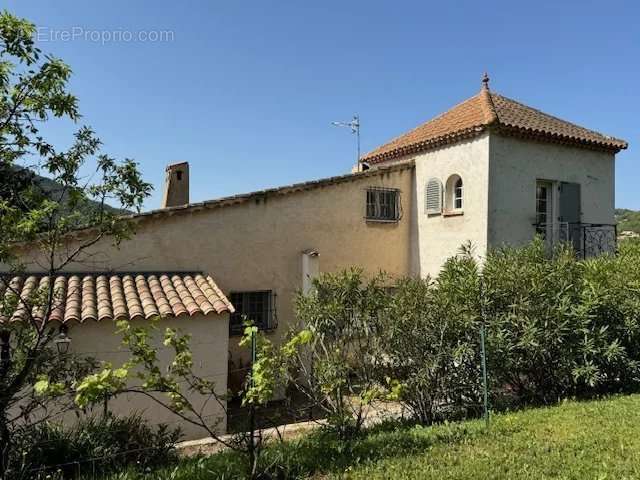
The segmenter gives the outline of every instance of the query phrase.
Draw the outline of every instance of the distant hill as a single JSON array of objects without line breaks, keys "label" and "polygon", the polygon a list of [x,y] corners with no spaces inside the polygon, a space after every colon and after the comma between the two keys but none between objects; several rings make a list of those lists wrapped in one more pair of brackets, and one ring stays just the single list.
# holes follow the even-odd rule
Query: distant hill
[{"label": "distant hill", "polygon": [[[50,193],[55,198],[59,197],[61,186],[51,179],[38,175],[34,175],[34,182],[38,184],[44,191]],[[122,215],[134,213],[128,210],[116,208],[105,204],[104,211],[111,213]],[[99,202],[89,200],[85,208],[90,211],[92,210],[97,211],[100,207]],[[64,204],[66,199],[62,199]]]},{"label": "distant hill", "polygon": [[[16,192],[21,192],[36,185],[48,198],[55,201],[59,201],[68,212],[68,198],[66,194],[62,196],[62,186],[52,179],[38,175],[30,169],[14,165],[0,164],[0,198],[9,202],[18,205],[19,200],[16,196]],[[80,213],[90,214],[97,211],[100,207],[99,202],[88,199],[77,206]],[[109,205],[104,206],[105,211],[119,215],[133,213],[127,210],[115,208]]]},{"label": "distant hill", "polygon": [[615,217],[618,224],[617,230],[619,234],[624,231],[632,231],[640,234],[640,211],[636,211],[627,209],[615,209]]}]

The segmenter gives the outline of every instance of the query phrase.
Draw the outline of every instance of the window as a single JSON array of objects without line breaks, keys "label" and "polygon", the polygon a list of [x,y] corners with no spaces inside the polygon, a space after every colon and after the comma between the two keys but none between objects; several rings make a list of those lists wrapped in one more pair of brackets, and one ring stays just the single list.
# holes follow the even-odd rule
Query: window
[{"label": "window", "polygon": [[397,222],[400,218],[400,191],[396,189],[376,187],[369,187],[366,192],[366,219],[370,221],[389,222]]},{"label": "window", "polygon": [[428,215],[440,214],[442,210],[442,186],[441,181],[435,178],[431,178],[427,183],[425,191],[425,210]]},{"label": "window", "polygon": [[459,210],[463,208],[463,186],[462,179],[459,178],[456,182],[454,189],[454,209]]},{"label": "window", "polygon": [[546,238],[552,222],[551,213],[551,209],[552,205],[551,200],[551,185],[546,182],[538,182],[536,186],[536,228],[537,232]]},{"label": "window", "polygon": [[275,312],[275,295],[272,291],[233,292],[230,295],[230,300],[236,310],[230,317],[230,335],[238,335],[243,333],[244,327],[243,323],[245,318],[253,322],[260,330],[272,330],[276,328],[277,324]]},{"label": "window", "polygon": [[463,210],[464,202],[463,195],[464,197],[463,179],[458,175],[451,175],[447,181],[446,190],[446,208],[447,212],[460,212]]},{"label": "window", "polygon": [[538,184],[536,188],[536,224],[547,224],[548,208],[548,186],[543,184]]}]

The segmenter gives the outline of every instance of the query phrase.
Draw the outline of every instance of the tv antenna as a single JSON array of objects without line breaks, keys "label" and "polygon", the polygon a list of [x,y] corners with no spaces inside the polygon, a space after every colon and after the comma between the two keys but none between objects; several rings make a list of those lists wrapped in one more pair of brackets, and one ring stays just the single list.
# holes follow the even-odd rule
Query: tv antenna
[{"label": "tv antenna", "polygon": [[336,121],[332,122],[332,125],[340,127],[345,127],[351,129],[351,133],[356,135],[357,145],[357,163],[360,164],[360,124],[359,117],[356,113],[350,122],[344,122]]}]

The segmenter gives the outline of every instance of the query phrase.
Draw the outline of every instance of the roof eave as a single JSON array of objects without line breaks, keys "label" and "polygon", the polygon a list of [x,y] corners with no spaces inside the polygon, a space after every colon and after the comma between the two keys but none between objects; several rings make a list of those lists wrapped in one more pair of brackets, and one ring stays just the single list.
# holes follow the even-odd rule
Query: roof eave
[{"label": "roof eave", "polygon": [[512,125],[501,124],[494,128],[495,132],[524,139],[564,145],[593,150],[615,153],[628,148],[628,142],[613,137],[609,140],[601,141],[583,139],[571,136],[556,134],[539,130],[524,128]]},{"label": "roof eave", "polygon": [[362,158],[363,162],[374,164],[396,159],[412,154],[421,153],[439,148],[443,146],[457,143],[461,141],[479,136],[486,131],[489,125],[481,124],[483,125],[477,125],[431,139],[375,154],[371,154]]},{"label": "roof eave", "polygon": [[497,133],[501,133],[526,139],[531,139],[549,143],[553,143],[615,153],[628,148],[628,142],[615,138],[605,142],[592,141],[535,130],[528,129],[502,124],[497,119],[490,123],[476,126],[431,139],[427,141],[420,142],[363,157],[362,161],[372,164],[380,163],[401,158],[407,155],[421,153],[459,142],[463,140],[475,137],[489,130]]}]

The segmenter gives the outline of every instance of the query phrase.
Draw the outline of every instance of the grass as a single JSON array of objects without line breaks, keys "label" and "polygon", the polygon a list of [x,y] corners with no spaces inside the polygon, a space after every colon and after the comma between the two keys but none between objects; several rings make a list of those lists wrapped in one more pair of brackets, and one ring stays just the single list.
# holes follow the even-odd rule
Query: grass
[{"label": "grass", "polygon": [[[265,463],[271,465],[276,478],[351,479],[493,479],[640,479],[640,394],[587,402],[566,402],[554,407],[534,409],[494,416],[488,431],[481,420],[447,424],[429,428],[389,423],[372,429],[367,435],[349,445],[342,444],[328,434],[319,432],[298,440],[272,446],[265,454]],[[196,480],[244,478],[241,459],[237,454],[226,452],[208,457],[185,460],[175,467],[148,474],[120,474],[112,479],[153,479]]]},{"label": "grass", "polygon": [[423,452],[398,458],[389,458],[354,468],[335,477],[354,479],[467,479],[471,478],[512,479],[640,479],[640,395],[583,403],[568,402],[556,407],[532,410],[496,416],[488,432],[453,444],[449,442],[436,443]]}]

